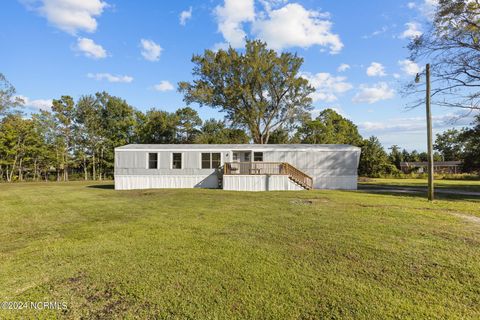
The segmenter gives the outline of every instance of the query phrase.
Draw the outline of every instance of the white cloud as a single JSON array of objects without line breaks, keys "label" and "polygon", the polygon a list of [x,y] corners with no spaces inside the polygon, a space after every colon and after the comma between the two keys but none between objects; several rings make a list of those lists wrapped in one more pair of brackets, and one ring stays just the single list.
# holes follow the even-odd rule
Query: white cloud
[{"label": "white cloud", "polygon": [[151,40],[145,39],[141,39],[140,43],[142,48],[141,53],[144,58],[149,61],[158,61],[163,50],[160,45]]},{"label": "white cloud", "polygon": [[80,31],[93,32],[97,29],[97,23],[96,18],[100,16],[106,6],[108,6],[106,2],[99,0],[22,0],[21,2],[28,8],[36,11],[47,19],[49,23],[50,23],[59,29],[70,34],[75,35]]},{"label": "white cloud", "polygon": [[389,28],[388,26],[384,26],[379,29],[372,32],[371,34],[362,36],[363,39],[367,39],[372,38],[378,36],[387,32]]},{"label": "white cloud", "polygon": [[[403,132],[424,132],[426,129],[426,118],[421,116],[419,117],[395,118],[380,122],[364,122],[359,125],[360,129],[367,132],[394,132],[398,133]],[[432,126],[436,129],[445,129],[450,128],[453,126],[467,126],[471,124],[473,120],[473,115],[466,116],[458,113],[447,113],[447,114],[435,116],[432,117]]]},{"label": "white cloud", "polygon": [[416,63],[410,60],[406,59],[404,60],[402,60],[398,61],[398,62],[401,67],[403,72],[408,75],[410,76],[414,76],[418,73],[420,73],[421,69]]},{"label": "white cloud", "polygon": [[168,81],[167,80],[163,80],[158,84],[154,85],[154,89],[157,91],[163,92],[170,91],[174,90],[174,86]]},{"label": "white cloud", "polygon": [[125,75],[124,76],[118,75],[113,75],[109,73],[100,73],[92,74],[94,73],[89,73],[88,72],[87,77],[100,81],[101,80],[107,80],[108,82],[117,83],[130,83],[133,81],[133,77]]},{"label": "white cloud", "polygon": [[380,82],[372,86],[362,85],[359,92],[353,97],[352,101],[355,103],[367,103],[371,104],[379,101],[386,100],[393,98],[395,94],[394,89],[390,88],[388,84],[384,82]]},{"label": "white cloud", "polygon": [[429,20],[433,20],[435,13],[439,0],[423,0],[423,1],[417,4],[418,3],[410,2],[406,6],[410,9],[415,9],[419,11],[423,16]]},{"label": "white cloud", "polygon": [[328,14],[317,11],[309,10],[297,3],[290,3],[281,8],[267,12],[267,16],[262,15],[253,23],[252,30],[253,34],[265,41],[271,48],[279,50],[284,48],[293,47],[298,47],[307,48],[316,45],[329,48],[332,54],[340,52],[343,46],[339,36],[331,32],[332,24]]},{"label": "white cloud", "polygon": [[372,77],[379,76],[386,76],[385,69],[385,67],[380,63],[374,62],[373,61],[369,67],[368,67],[366,72],[368,76]]},{"label": "white cloud", "polygon": [[24,103],[23,105],[26,107],[37,110],[45,110],[47,111],[51,109],[52,103],[52,99],[34,99],[32,100],[25,96],[19,95],[15,97],[21,99]]},{"label": "white cloud", "polygon": [[313,93],[311,97],[314,102],[319,101],[332,102],[338,100],[337,95],[343,93],[352,89],[354,87],[348,82],[346,77],[337,77],[333,76],[329,73],[319,73],[315,74],[307,73],[302,73],[301,76],[309,81],[310,85],[311,85],[315,88],[315,92]]},{"label": "white cloud", "polygon": [[256,13],[254,0],[224,0],[224,4],[216,7],[214,13],[218,23],[218,29],[225,40],[225,44],[219,43],[214,46],[221,49],[228,44],[235,48],[243,47],[247,33],[244,29],[244,25],[249,23],[251,27],[251,36],[265,41],[270,48],[279,50],[290,47],[298,47],[307,48],[316,45],[329,48],[331,53],[337,53],[344,47],[339,36],[331,32],[332,24],[328,14],[312,10],[308,10],[298,3],[292,3],[281,6],[286,2],[282,0],[261,0],[264,10]]},{"label": "white cloud", "polygon": [[340,65],[337,69],[338,72],[344,72],[349,69],[351,68],[349,64],[344,63]]},{"label": "white cloud", "polygon": [[242,25],[245,22],[249,22],[253,21],[255,17],[254,0],[225,0],[223,6],[217,6],[214,11],[214,13],[218,22],[218,30],[223,36],[226,42],[227,42],[233,47],[237,48],[243,46],[246,35]]},{"label": "white cloud", "polygon": [[179,17],[180,25],[185,26],[187,21],[192,18],[192,7],[190,6],[188,10],[185,10],[181,12]]},{"label": "white cloud", "polygon": [[224,42],[218,42],[220,43],[215,43],[212,48],[212,50],[216,52],[216,51],[221,50],[227,50],[229,46],[230,45]]},{"label": "white cloud", "polygon": [[92,39],[84,38],[79,38],[78,37],[77,42],[75,49],[81,52],[86,56],[90,58],[97,59],[99,59],[107,57],[107,53],[105,49],[100,45],[95,43]]},{"label": "white cloud", "polygon": [[409,22],[405,24],[406,28],[404,32],[400,35],[400,38],[404,39],[408,38],[409,39],[413,39],[422,35],[423,33],[421,30],[421,26],[419,23],[413,22]]}]

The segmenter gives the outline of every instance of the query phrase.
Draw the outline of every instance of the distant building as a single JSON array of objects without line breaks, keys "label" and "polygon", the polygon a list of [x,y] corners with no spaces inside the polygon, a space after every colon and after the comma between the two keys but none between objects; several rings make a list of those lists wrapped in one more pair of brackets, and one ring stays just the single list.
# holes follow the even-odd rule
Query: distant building
[{"label": "distant building", "polygon": [[[461,173],[461,169],[462,161],[439,161],[434,163],[434,173],[445,173],[454,174]],[[400,162],[401,172],[408,173],[426,173],[428,170],[428,162]]]}]

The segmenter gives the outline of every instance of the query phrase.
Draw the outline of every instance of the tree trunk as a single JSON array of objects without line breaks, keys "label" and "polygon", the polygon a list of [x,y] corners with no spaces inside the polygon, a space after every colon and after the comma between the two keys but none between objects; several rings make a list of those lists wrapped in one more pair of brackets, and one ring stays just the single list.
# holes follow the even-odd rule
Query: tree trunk
[{"label": "tree trunk", "polygon": [[68,152],[69,151],[65,150],[64,157],[64,170],[63,175],[64,181],[68,181]]},{"label": "tree trunk", "polygon": [[83,160],[84,176],[84,180],[88,180],[88,173],[86,163],[86,156],[87,155],[83,154]]},{"label": "tree trunk", "polygon": [[23,158],[20,158],[18,169],[18,179],[19,181],[23,181],[23,172],[22,168]]},{"label": "tree trunk", "polygon": [[37,181],[37,176],[38,178],[37,171],[37,158],[35,158],[33,165],[34,165],[33,176],[33,181]]},{"label": "tree trunk", "polygon": [[95,152],[93,152],[92,159],[92,179],[95,180],[96,180],[96,165],[95,156]]},{"label": "tree trunk", "polygon": [[[14,162],[13,162],[9,177],[7,180],[9,181],[7,182],[12,182],[13,174],[15,170],[17,159],[18,161],[18,155],[15,155]],[[8,176],[8,173],[7,174]]]},{"label": "tree trunk", "polygon": [[56,178],[57,182],[61,181],[60,172],[60,168],[59,161],[60,163],[59,159],[58,148],[56,148]]},{"label": "tree trunk", "polygon": [[101,148],[101,152],[99,164],[99,178],[100,182],[102,180],[102,176],[104,172],[103,171],[103,148]]}]

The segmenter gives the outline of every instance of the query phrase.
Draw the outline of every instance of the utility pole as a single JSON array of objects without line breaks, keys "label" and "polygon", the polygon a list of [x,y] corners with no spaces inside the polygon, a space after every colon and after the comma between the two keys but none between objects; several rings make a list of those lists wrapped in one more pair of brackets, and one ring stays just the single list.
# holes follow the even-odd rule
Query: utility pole
[{"label": "utility pole", "polygon": [[426,107],[427,129],[427,133],[428,155],[428,200],[433,202],[434,198],[434,164],[433,153],[432,130],[432,122],[431,111],[430,76],[430,64],[426,64]]},{"label": "utility pole", "polygon": [[[428,200],[433,202],[434,198],[434,166],[433,153],[432,130],[431,107],[431,99],[430,76],[430,64],[426,64],[426,108],[427,130],[427,138],[428,160]],[[415,80],[416,84],[420,82],[420,74],[417,74]]]}]

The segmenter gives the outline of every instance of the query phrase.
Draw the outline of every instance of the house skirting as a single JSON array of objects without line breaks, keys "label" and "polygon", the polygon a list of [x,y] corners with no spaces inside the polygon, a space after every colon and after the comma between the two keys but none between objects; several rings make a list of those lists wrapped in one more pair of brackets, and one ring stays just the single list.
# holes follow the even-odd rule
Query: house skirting
[{"label": "house skirting", "polygon": [[145,189],[158,188],[218,188],[219,186],[217,175],[213,174],[214,175],[115,175],[115,190],[122,190]]},{"label": "house skirting", "polygon": [[246,191],[267,191],[290,190],[306,190],[294,182],[286,175],[223,175],[223,190]]},{"label": "house skirting", "polygon": [[350,190],[357,190],[357,185],[358,175],[350,175],[348,176],[324,176],[314,177],[314,181],[313,186],[314,189],[329,189]]},{"label": "house skirting", "polygon": [[[115,190],[122,190],[145,189],[156,188],[219,188],[219,180],[216,174],[208,175],[115,175]],[[223,175],[223,189],[227,190],[250,191],[285,190],[304,190],[303,188],[292,181],[285,175]],[[357,189],[357,176],[323,176],[314,178],[314,189],[332,189],[353,190]]]}]

